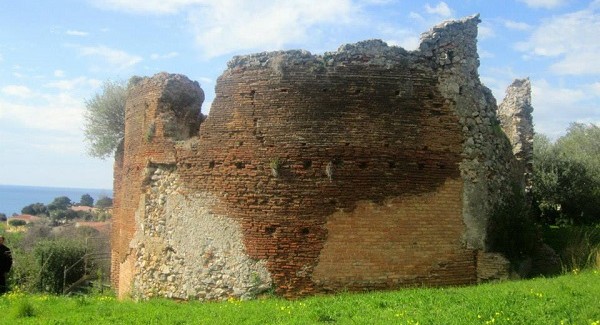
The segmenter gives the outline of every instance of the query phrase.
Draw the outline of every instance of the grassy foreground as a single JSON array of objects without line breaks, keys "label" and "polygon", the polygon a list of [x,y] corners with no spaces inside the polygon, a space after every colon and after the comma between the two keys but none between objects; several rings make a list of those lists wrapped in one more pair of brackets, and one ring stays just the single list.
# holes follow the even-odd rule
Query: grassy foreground
[{"label": "grassy foreground", "polygon": [[10,293],[0,298],[0,324],[7,324],[317,324],[321,323],[356,324],[587,324],[600,325],[600,270],[576,272],[558,277],[480,285],[469,287],[436,289],[430,288],[407,289],[393,292],[378,292],[314,297],[292,301],[273,298],[248,301],[231,301],[215,303],[182,302],[160,299],[145,302],[121,301],[106,296],[64,297]]}]

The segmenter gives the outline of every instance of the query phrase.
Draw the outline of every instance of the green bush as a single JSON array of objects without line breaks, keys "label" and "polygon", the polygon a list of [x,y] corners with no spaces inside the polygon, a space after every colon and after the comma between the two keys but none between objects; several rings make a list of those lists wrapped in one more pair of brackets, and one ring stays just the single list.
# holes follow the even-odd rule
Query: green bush
[{"label": "green bush", "polygon": [[56,239],[49,241],[43,241],[38,243],[35,248],[34,253],[37,263],[40,267],[40,274],[38,284],[42,291],[60,294],[63,290],[83,277],[85,273],[83,258],[86,253],[85,245],[79,241],[67,239]]},{"label": "green bush", "polygon": [[579,270],[587,268],[598,268],[600,260],[598,260],[600,252],[600,226],[565,226],[559,227],[555,226],[553,227],[545,227],[543,230],[544,242],[554,249],[560,257],[563,268],[563,270],[569,272],[575,270]]},{"label": "green bush", "polygon": [[490,251],[501,253],[509,259],[514,266],[523,260],[533,256],[536,246],[541,240],[534,222],[530,216],[529,206],[526,201],[524,195],[515,187],[511,196],[504,203],[497,206],[494,211],[488,222],[486,245]]},{"label": "green bush", "polygon": [[9,225],[15,227],[23,226],[27,224],[26,221],[18,219],[14,219],[13,221],[12,219],[8,221],[8,223]]}]

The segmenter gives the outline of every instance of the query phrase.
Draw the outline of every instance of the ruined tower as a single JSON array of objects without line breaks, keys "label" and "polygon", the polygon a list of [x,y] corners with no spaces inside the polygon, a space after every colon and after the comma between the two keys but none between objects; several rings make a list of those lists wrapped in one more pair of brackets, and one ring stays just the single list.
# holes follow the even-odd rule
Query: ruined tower
[{"label": "ruined tower", "polygon": [[522,179],[510,144],[498,126],[495,100],[478,79],[476,43],[478,16],[446,22],[423,34],[419,51],[409,52],[376,39],[342,46],[336,51],[317,56],[305,51],[281,51],[234,57],[216,84],[216,97],[204,122],[199,112],[203,96],[198,84],[180,75],[159,74],[139,81],[127,99],[125,142],[115,164],[115,206],[113,234],[113,279],[120,296],[129,294],[142,298],[156,296],[201,299],[247,298],[273,287],[278,294],[291,297],[323,292],[396,288],[414,284],[441,285],[476,283],[481,278],[493,277],[497,265],[507,265],[501,256],[487,253],[486,238],[488,219],[513,183]]},{"label": "ruined tower", "polygon": [[513,152],[515,156],[521,163],[524,167],[525,179],[528,190],[531,186],[531,182],[533,163],[533,138],[534,134],[532,118],[533,108],[531,104],[531,87],[529,79],[526,79],[517,79],[506,89],[506,96],[498,108],[498,117],[501,123],[502,128],[508,137],[513,147]]}]

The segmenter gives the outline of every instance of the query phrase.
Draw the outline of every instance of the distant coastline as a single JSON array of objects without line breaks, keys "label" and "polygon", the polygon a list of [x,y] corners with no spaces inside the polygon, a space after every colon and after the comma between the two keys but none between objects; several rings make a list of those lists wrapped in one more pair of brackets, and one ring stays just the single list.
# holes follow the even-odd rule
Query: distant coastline
[{"label": "distant coastline", "polygon": [[104,196],[113,198],[113,189],[71,188],[16,185],[0,185],[0,213],[5,213],[9,218],[13,213],[20,214],[23,207],[33,203],[42,203],[47,204],[53,201],[54,198],[61,196],[66,196],[70,198],[72,202],[76,203],[80,201],[82,195],[87,194],[93,197],[95,201]]}]

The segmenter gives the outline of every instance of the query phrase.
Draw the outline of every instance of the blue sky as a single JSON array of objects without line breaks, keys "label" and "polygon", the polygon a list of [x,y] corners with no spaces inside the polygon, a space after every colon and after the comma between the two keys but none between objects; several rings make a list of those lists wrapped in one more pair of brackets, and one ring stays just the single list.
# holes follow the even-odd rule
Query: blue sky
[{"label": "blue sky", "polygon": [[537,131],[555,138],[563,134],[570,122],[600,123],[600,1],[552,0],[468,0],[426,1],[390,0],[90,0],[19,1],[0,0],[0,184],[95,188],[112,188],[112,159],[101,160],[88,157],[82,131],[85,100],[96,94],[104,80],[125,80],[134,75],[149,76],[162,71],[184,74],[200,83],[207,96],[203,109],[206,114],[214,97],[215,82],[233,55],[283,49],[304,49],[316,54],[336,50],[340,45],[375,38],[412,50],[417,48],[420,34],[444,20],[480,13],[482,21],[479,31],[480,78],[493,92],[499,103],[506,88],[515,78],[530,77],[533,89],[534,122]]}]

